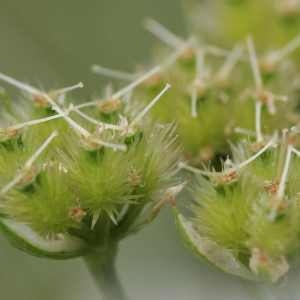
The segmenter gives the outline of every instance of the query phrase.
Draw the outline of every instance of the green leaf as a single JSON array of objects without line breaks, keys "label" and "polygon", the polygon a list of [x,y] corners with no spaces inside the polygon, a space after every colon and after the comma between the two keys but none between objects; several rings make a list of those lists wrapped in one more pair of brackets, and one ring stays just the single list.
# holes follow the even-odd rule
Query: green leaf
[{"label": "green leaf", "polygon": [[73,258],[84,255],[88,251],[88,247],[81,239],[66,235],[62,235],[59,239],[55,240],[46,239],[42,237],[32,230],[31,228],[24,224],[18,223],[12,220],[8,219],[0,218],[0,228],[12,245],[21,250],[32,255],[40,257],[45,257],[55,259],[64,259]]},{"label": "green leaf", "polygon": [[192,248],[197,255],[202,257],[218,268],[227,273],[244,278],[250,280],[257,280],[254,274],[253,274],[241,263],[234,257],[230,251],[226,249],[221,247],[214,242],[206,238],[201,236],[193,227],[192,223],[185,218],[182,214],[175,210],[176,220],[177,226],[184,239],[188,246]]}]

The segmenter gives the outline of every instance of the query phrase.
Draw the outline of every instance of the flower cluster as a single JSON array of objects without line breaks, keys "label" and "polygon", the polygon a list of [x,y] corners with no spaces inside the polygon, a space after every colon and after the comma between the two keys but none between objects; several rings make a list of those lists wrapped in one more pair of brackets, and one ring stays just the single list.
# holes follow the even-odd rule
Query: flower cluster
[{"label": "flower cluster", "polygon": [[198,174],[194,187],[190,191],[193,201],[190,207],[190,215],[186,217],[176,211],[179,228],[185,237],[199,255],[206,257],[209,261],[225,271],[249,279],[267,279],[275,282],[287,273],[290,264],[297,259],[300,248],[299,231],[300,220],[299,197],[299,180],[300,152],[295,148],[299,141],[296,135],[299,129],[294,128],[283,132],[280,138],[275,135],[259,152],[250,157],[252,145],[246,142],[233,149],[234,159],[225,161],[221,172],[209,171],[203,171],[183,165],[184,168]]},{"label": "flower cluster", "polygon": [[[295,66],[288,61],[288,56],[299,47],[299,38],[294,39],[281,48],[275,50],[268,56],[257,54],[251,36],[247,41],[236,45],[232,50],[226,50],[198,41],[195,36],[185,40],[175,35],[160,24],[153,20],[147,20],[146,25],[147,29],[171,49],[172,53],[167,55],[167,58],[159,59],[160,69],[137,89],[134,95],[140,101],[150,99],[164,86],[165,82],[170,82],[173,88],[163,100],[155,106],[151,113],[154,118],[166,122],[176,121],[178,125],[178,135],[183,148],[186,159],[196,166],[219,157],[225,156],[231,152],[228,141],[237,142],[244,134],[251,138],[256,136],[258,147],[262,141],[262,130],[266,134],[272,134],[275,130],[298,124],[299,118],[296,109],[296,101],[299,83]],[[94,71],[99,74],[113,76],[125,80],[135,75],[112,70],[108,75],[108,70],[99,66],[95,66]],[[263,128],[260,122],[264,119]]]},{"label": "flower cluster", "polygon": [[0,221],[2,230],[15,246],[31,254],[53,258],[66,258],[84,255],[96,250],[105,252],[127,235],[136,231],[154,218],[163,204],[170,201],[171,196],[175,197],[180,182],[177,175],[180,152],[175,131],[175,125],[154,123],[147,116],[148,111],[160,100],[170,87],[166,85],[146,107],[134,106],[126,95],[150,76],[156,70],[151,70],[121,90],[102,99],[79,104],[72,103],[67,93],[84,86],[80,83],[71,87],[48,92],[44,92],[1,73],[0,79],[22,90],[26,95],[19,101],[10,101],[7,95],[3,94],[3,100],[7,99],[1,111],[0,160],[0,176],[1,180],[0,197]]}]

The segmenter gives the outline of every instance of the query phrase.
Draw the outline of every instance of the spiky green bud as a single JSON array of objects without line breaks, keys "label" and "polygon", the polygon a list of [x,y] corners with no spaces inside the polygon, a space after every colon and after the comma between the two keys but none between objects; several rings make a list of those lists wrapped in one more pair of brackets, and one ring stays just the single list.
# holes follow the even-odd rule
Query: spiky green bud
[{"label": "spiky green bud", "polygon": [[299,143],[294,130],[290,133],[284,132],[282,137],[276,144],[274,138],[259,152],[251,157],[252,147],[247,142],[234,149],[234,160],[225,162],[222,172],[211,172],[187,168],[200,174],[191,191],[193,202],[189,207],[190,214],[186,216],[176,211],[178,227],[183,234],[184,240],[193,248],[195,252],[226,272],[252,280],[269,280],[275,282],[282,278],[288,271],[291,265],[298,259],[300,248],[299,230],[300,226],[299,193],[299,152],[295,147]]},{"label": "spiky green bud", "polygon": [[64,98],[67,92],[82,86],[82,84],[46,93],[12,78],[4,74],[0,74],[0,79],[23,90],[29,97],[19,102],[10,102],[1,112],[0,171],[1,184],[0,193],[0,221],[3,232],[15,246],[33,255],[60,259],[88,255],[95,252],[102,253],[113,250],[121,239],[137,231],[153,219],[162,205],[170,200],[166,195],[174,189],[180,182],[177,175],[180,150],[177,144],[174,124],[155,124],[145,115],[169,89],[169,84],[146,106],[139,109],[124,101],[123,97],[149,75],[144,75],[120,91],[110,96],[109,100],[97,101],[76,105],[68,98]]}]

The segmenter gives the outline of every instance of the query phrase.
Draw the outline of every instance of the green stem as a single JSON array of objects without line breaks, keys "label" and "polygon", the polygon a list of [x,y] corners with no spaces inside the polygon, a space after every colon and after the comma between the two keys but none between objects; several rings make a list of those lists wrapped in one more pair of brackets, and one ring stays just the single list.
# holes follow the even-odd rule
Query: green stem
[{"label": "green stem", "polygon": [[104,300],[126,300],[127,298],[120,282],[118,278],[117,273],[115,268],[116,248],[114,247],[113,249],[109,249],[107,255],[103,255],[103,252],[95,252],[86,256],[84,259],[87,266],[93,278],[101,293]]}]

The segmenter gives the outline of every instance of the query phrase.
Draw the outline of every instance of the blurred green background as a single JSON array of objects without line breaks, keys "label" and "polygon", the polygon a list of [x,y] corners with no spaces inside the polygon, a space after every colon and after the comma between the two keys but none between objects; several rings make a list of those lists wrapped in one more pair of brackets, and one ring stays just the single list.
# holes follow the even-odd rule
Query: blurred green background
[{"label": "blurred green background", "polygon": [[[100,92],[105,81],[90,74],[89,68],[91,64],[98,63],[109,67],[130,70],[140,63],[150,62],[153,39],[142,28],[142,20],[149,15],[179,33],[184,33],[184,19],[179,0],[91,0],[87,1],[49,0],[0,0],[0,70],[18,78],[47,88],[67,85],[82,81],[87,85],[81,96],[86,97]],[[185,249],[177,235],[170,212],[166,209],[154,223],[145,230],[121,244],[117,264],[118,270],[127,292],[132,300],[175,299],[185,300],[256,299],[256,286],[224,274],[193,257],[189,250]],[[0,242],[0,299],[13,300],[79,300],[84,299],[88,300],[101,299],[82,262],[78,260],[59,262],[30,257],[12,248],[3,238]],[[300,276],[293,272],[288,283],[272,289],[272,293],[282,300],[299,300],[297,293],[291,293],[297,286]],[[274,299],[268,291],[264,299]]]}]

